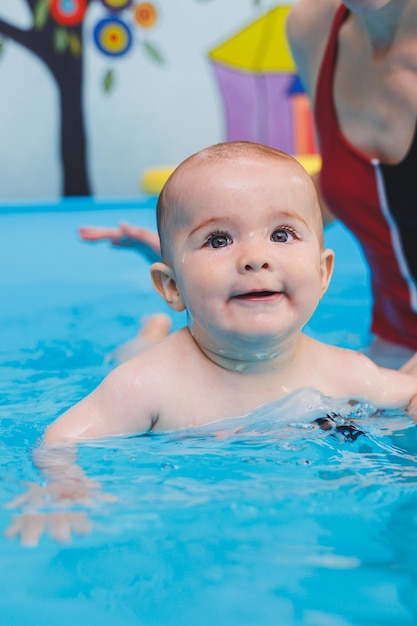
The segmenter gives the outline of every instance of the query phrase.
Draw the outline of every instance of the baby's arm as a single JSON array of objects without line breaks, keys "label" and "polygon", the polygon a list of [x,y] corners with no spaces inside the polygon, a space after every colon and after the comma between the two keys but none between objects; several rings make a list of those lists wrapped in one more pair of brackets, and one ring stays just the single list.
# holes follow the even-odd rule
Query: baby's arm
[{"label": "baby's arm", "polygon": [[146,378],[140,367],[141,359],[137,357],[138,364],[126,363],[115,370],[88,396],[66,412],[47,429],[41,446],[33,452],[33,461],[46,484],[34,484],[8,504],[7,508],[20,510],[4,533],[9,538],[20,536],[22,545],[36,545],[44,531],[60,542],[71,539],[71,532],[86,533],[91,532],[92,524],[85,510],[73,511],[74,504],[89,508],[101,500],[113,501],[114,497],[101,491],[100,484],[90,479],[77,463],[77,449],[73,442],[115,435],[134,434],[150,430],[152,426],[151,408],[156,396],[146,383]]},{"label": "baby's arm", "polygon": [[323,384],[322,390],[329,395],[335,397],[344,397],[358,400],[365,399],[369,401],[375,406],[381,409],[397,408],[411,411],[415,402],[414,398],[417,394],[417,377],[401,371],[380,367],[366,355],[353,350],[320,344],[322,349],[320,359],[322,364],[321,373]]},{"label": "baby's arm", "polygon": [[364,367],[352,368],[356,370],[356,375],[361,378],[362,391],[363,395],[380,408],[402,408],[406,409],[412,419],[416,419],[417,415],[417,377],[401,371],[380,367],[365,355],[358,354],[359,360],[360,358]]},{"label": "baby's arm", "polygon": [[417,354],[416,352],[400,369],[400,371],[405,372],[414,376],[417,376]]},{"label": "baby's arm", "polygon": [[400,371],[389,370],[391,376],[395,377],[395,384],[397,384],[397,378],[398,380],[398,391],[401,393],[403,389],[408,399],[405,408],[407,413],[414,422],[417,422],[417,380],[416,376]]},{"label": "baby's arm", "polygon": [[95,390],[77,404],[68,410],[47,428],[44,438],[44,443],[49,445],[64,441],[77,441],[102,438],[111,436],[139,434],[150,430],[156,420],[154,403],[158,397],[149,383],[153,379],[140,365],[142,361],[142,354],[114,369]]}]

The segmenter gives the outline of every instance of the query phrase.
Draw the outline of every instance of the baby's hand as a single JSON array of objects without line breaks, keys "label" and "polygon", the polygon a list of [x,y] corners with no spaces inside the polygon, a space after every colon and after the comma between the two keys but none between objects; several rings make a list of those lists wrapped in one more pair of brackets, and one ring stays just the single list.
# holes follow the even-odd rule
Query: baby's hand
[{"label": "baby's hand", "polygon": [[[110,502],[115,501],[115,497],[99,490],[100,485],[86,478],[59,482],[53,482],[45,486],[31,484],[28,490],[4,506],[9,509],[22,508],[23,512],[15,516],[11,524],[4,533],[7,538],[14,538],[20,535],[21,544],[27,546],[37,546],[40,538],[44,532],[57,541],[66,542],[71,540],[72,531],[80,535],[89,534],[94,527],[86,512],[75,512],[70,510],[56,511],[57,508],[68,509],[75,504],[92,506],[99,500]],[[48,508],[56,510],[44,510]]]},{"label": "baby's hand", "polygon": [[81,227],[79,230],[80,235],[83,240],[93,242],[106,240],[116,247],[130,248],[135,250],[140,253],[152,263],[161,259],[160,252],[160,242],[157,232],[142,228],[132,226],[126,223],[121,223],[119,227],[114,228],[98,227]]},{"label": "baby's hand", "polygon": [[57,541],[62,542],[67,542],[71,541],[72,535],[72,531],[79,535],[87,535],[92,531],[93,525],[85,512],[76,512],[65,511],[54,513],[24,513],[14,516],[12,523],[4,532],[5,537],[12,539],[19,536],[21,545],[29,547],[37,547],[40,537],[45,533]]}]

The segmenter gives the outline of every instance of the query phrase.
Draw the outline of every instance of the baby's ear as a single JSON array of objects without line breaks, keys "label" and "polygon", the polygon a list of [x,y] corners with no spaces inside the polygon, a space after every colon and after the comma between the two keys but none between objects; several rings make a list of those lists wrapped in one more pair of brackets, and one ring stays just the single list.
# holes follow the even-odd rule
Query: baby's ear
[{"label": "baby's ear", "polygon": [[163,262],[156,262],[150,268],[153,284],[156,290],[173,310],[180,312],[186,308],[182,300],[181,294],[178,289],[173,269]]},{"label": "baby's ear", "polygon": [[330,282],[333,271],[335,255],[334,251],[330,249],[324,249],[321,254],[320,273],[321,271],[321,295],[324,295],[327,289]]}]

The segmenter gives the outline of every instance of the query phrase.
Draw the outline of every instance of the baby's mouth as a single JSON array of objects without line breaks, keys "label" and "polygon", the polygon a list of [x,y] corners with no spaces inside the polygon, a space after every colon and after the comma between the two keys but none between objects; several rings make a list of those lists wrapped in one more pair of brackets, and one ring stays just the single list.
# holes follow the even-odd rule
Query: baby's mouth
[{"label": "baby's mouth", "polygon": [[281,292],[265,290],[260,291],[256,291],[244,293],[242,294],[238,294],[233,297],[234,299],[243,300],[262,300],[274,298],[280,295]]}]

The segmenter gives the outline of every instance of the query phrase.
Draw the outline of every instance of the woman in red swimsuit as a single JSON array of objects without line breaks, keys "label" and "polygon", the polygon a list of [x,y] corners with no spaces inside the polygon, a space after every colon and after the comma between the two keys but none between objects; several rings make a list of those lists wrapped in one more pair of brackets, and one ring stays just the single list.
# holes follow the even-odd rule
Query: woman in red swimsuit
[{"label": "woman in red swimsuit", "polygon": [[[290,11],[287,23],[288,40],[303,83],[311,99],[322,160],[322,169],[316,178],[326,223],[335,217],[341,220],[358,238],[370,267],[373,298],[372,331],[375,338],[368,352],[378,361],[384,354],[402,365],[417,349],[417,25],[417,3],[412,0],[299,0]],[[417,374],[417,358],[414,363]]]}]

